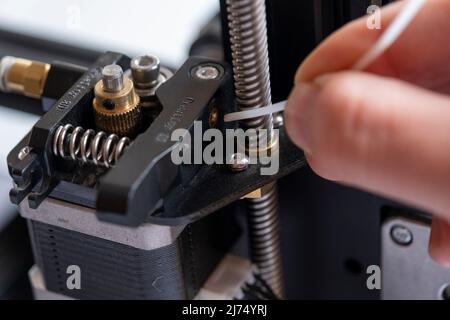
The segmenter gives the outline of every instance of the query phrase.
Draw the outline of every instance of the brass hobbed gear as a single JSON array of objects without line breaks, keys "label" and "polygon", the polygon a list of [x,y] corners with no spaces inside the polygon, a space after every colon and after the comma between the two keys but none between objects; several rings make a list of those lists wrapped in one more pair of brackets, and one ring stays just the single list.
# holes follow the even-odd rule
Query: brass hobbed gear
[{"label": "brass hobbed gear", "polygon": [[96,126],[98,130],[106,132],[109,134],[115,134],[121,137],[127,136],[128,137],[133,137],[136,135],[141,118],[141,112],[138,107],[134,107],[128,111],[116,114],[110,114],[99,112],[96,108],[94,113]]},{"label": "brass hobbed gear", "polygon": [[[95,87],[95,98],[93,103],[95,123],[98,130],[104,131],[110,134],[115,134],[121,137],[125,136],[134,137],[138,132],[141,122],[141,112],[139,106],[139,97],[135,92],[133,82],[123,75],[122,69],[118,66],[112,65],[104,68],[102,80],[97,83]],[[106,68],[116,69],[112,71]]]}]

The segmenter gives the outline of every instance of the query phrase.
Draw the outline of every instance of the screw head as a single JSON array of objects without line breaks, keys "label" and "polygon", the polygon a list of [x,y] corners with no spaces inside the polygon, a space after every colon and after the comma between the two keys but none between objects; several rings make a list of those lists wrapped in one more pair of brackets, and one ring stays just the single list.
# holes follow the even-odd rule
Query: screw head
[{"label": "screw head", "polygon": [[403,246],[407,246],[411,244],[413,241],[413,235],[411,231],[407,228],[403,226],[399,225],[397,225],[392,227],[390,232],[392,240],[396,243]]},{"label": "screw head", "polygon": [[160,62],[159,58],[153,55],[144,55],[132,59],[130,65],[134,83],[143,87],[155,85],[158,81],[160,73]]},{"label": "screw head", "polygon": [[212,65],[204,65],[206,66],[201,66],[197,68],[195,72],[195,76],[199,79],[204,80],[213,80],[218,78],[220,74],[220,70],[216,67]]},{"label": "screw head", "polygon": [[22,160],[30,153],[31,149],[29,146],[26,146],[20,150],[18,155],[18,159],[21,160]]},{"label": "screw head", "polygon": [[240,172],[244,171],[248,168],[249,164],[249,160],[245,154],[241,153],[235,153],[230,156],[230,158],[228,164],[230,168],[233,172]]}]

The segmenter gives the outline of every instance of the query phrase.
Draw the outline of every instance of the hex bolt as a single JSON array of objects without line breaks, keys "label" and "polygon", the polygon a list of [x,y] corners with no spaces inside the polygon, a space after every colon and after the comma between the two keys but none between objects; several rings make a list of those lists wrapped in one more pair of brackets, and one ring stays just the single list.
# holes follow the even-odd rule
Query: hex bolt
[{"label": "hex bolt", "polygon": [[122,69],[119,65],[113,64],[105,66],[102,70],[102,75],[103,89],[108,92],[113,92],[113,93],[121,91],[124,87],[123,78],[123,71]]},{"label": "hex bolt", "polygon": [[407,228],[405,227],[400,225],[396,225],[391,228],[390,234],[393,241],[399,245],[403,246],[407,246],[411,244],[413,241],[413,235],[411,231]]},{"label": "hex bolt", "polygon": [[213,80],[218,78],[220,74],[220,70],[216,67],[212,65],[206,65],[202,66],[199,66],[195,71],[195,77],[196,77],[201,80]]},{"label": "hex bolt", "polygon": [[241,153],[235,153],[230,156],[230,160],[228,164],[232,172],[240,172],[244,171],[248,168],[249,164],[249,160],[247,156],[245,154]]},{"label": "hex bolt", "polygon": [[140,56],[133,59],[130,64],[133,80],[136,85],[142,87],[151,87],[157,84],[160,73],[160,62],[159,58],[153,55],[143,55],[145,56]]},{"label": "hex bolt", "polygon": [[21,160],[22,160],[30,153],[31,149],[29,146],[24,146],[26,147],[22,148],[18,154],[18,159]]}]

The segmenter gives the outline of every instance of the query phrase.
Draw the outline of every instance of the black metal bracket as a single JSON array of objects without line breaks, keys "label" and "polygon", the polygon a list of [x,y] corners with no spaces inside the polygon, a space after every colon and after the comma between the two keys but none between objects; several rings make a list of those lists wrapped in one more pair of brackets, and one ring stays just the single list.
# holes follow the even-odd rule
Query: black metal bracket
[{"label": "black metal bracket", "polygon": [[129,57],[116,53],[109,52],[102,55],[94,64],[55,104],[34,126],[29,134],[8,154],[7,161],[10,174],[14,181],[15,186],[10,192],[10,198],[13,203],[18,204],[27,197],[31,208],[37,208],[42,201],[50,194],[58,182],[55,171],[55,160],[51,152],[51,141],[54,133],[58,126],[69,123],[77,125],[92,125],[85,122],[92,117],[87,117],[86,114],[91,114],[90,103],[92,99],[92,89],[101,76],[101,69],[106,65],[115,63],[125,67],[129,62]]},{"label": "black metal bracket", "polygon": [[[190,223],[229,204],[250,192],[303,166],[305,162],[301,151],[291,144],[284,131],[280,130],[279,147],[280,171],[271,177],[260,175],[261,164],[253,164],[244,172],[234,173],[225,165],[174,165],[170,158],[170,153],[179,142],[171,140],[172,133],[178,129],[192,130],[195,121],[200,121],[205,129],[210,128],[210,116],[213,109],[219,112],[218,121],[213,125],[222,131],[228,127],[222,122],[223,114],[234,111],[234,98],[230,68],[227,64],[197,57],[189,58],[173,77],[157,90],[157,96],[164,109],[144,133],[140,134],[128,148],[116,165],[104,174],[97,172],[97,182],[94,186],[81,184],[70,178],[78,168],[76,163],[55,157],[51,151],[53,134],[58,127],[69,123],[86,128],[94,128],[91,105],[94,85],[100,79],[102,67],[115,62],[126,69],[129,63],[128,57],[114,53],[106,53],[77,81],[35,125],[31,131],[8,155],[8,167],[15,184],[10,193],[11,202],[18,204],[27,198],[31,208],[37,208],[44,199],[50,196],[96,209],[98,218],[110,222],[132,226],[137,226],[146,222],[168,225],[178,225]],[[198,66],[215,66],[219,73],[214,79],[202,79],[194,75]],[[21,152],[27,148],[27,153]]]},{"label": "black metal bracket", "polygon": [[[100,181],[97,198],[98,219],[129,225],[138,225],[147,219],[148,215],[163,207],[164,198],[169,190],[179,179],[182,173],[183,166],[174,165],[170,158],[171,151],[179,142],[170,140],[172,133],[178,129],[191,130],[195,121],[201,121],[208,118],[209,112],[208,107],[215,97],[223,108],[232,104],[225,102],[231,82],[231,76],[227,66],[221,63],[200,58],[193,57],[188,59],[172,78],[160,87],[157,91],[158,98],[163,107],[162,111],[146,132],[138,136],[115,167],[106,174]],[[197,78],[193,73],[200,66],[212,65],[220,72],[216,78],[207,80]]]}]

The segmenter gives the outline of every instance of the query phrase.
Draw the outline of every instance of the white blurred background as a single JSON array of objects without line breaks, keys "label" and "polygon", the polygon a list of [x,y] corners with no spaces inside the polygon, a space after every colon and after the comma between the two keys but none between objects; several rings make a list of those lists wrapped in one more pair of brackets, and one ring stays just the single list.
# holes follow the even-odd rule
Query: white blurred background
[{"label": "white blurred background", "polygon": [[[168,65],[177,67],[185,60],[190,46],[200,30],[219,10],[219,0],[57,0],[0,0],[0,28],[86,48],[102,51],[111,50],[125,53],[132,56],[149,52],[157,55]],[[14,207],[9,203],[8,193],[11,186],[11,180],[7,172],[6,159],[8,153],[31,128],[38,118],[34,115],[0,106],[0,230],[8,223],[15,213]]]},{"label": "white blurred background", "polygon": [[43,37],[48,39],[100,50],[110,50],[123,52],[131,55],[146,52],[151,52],[163,58],[167,64],[176,66],[185,60],[190,45],[203,25],[207,23],[219,9],[219,0],[63,0],[0,0],[0,28],[8,28],[20,33],[26,33]]}]

